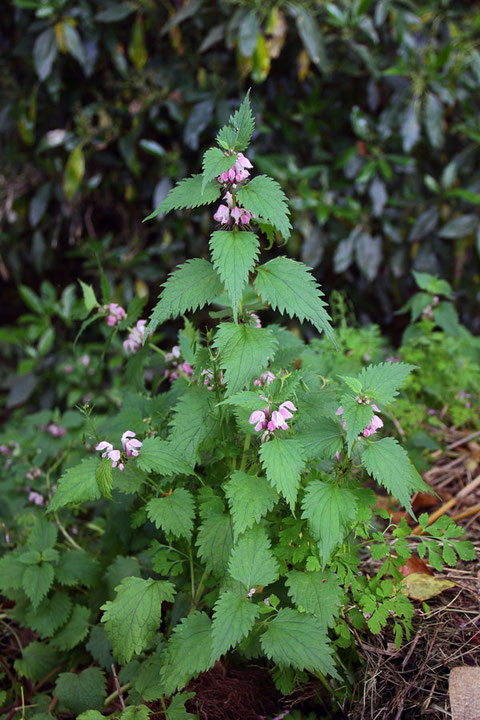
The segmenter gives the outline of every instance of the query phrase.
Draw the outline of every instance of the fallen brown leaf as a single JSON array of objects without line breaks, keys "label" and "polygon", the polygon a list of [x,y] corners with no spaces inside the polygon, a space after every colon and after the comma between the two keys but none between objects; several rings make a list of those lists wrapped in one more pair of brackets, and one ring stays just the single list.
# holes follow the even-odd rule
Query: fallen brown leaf
[{"label": "fallen brown leaf", "polygon": [[426,574],[422,572],[417,572],[411,574],[404,578],[402,582],[405,594],[412,599],[421,601],[425,601],[440,594],[444,591],[455,586],[453,582],[440,577]]},{"label": "fallen brown leaf", "polygon": [[416,556],[410,557],[405,564],[398,569],[402,574],[405,577],[415,573],[419,573],[433,576],[433,573],[429,570],[424,561],[420,558]]}]

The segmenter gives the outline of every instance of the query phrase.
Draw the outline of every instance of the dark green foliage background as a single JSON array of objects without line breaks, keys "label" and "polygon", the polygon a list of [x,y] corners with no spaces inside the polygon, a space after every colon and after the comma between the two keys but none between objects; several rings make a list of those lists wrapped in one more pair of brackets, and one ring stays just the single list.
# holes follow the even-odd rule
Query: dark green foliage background
[{"label": "dark green foliage background", "polygon": [[250,85],[257,122],[255,149],[262,156],[255,168],[276,177],[292,200],[294,230],[288,250],[313,267],[327,294],[334,288],[345,288],[361,316],[389,326],[394,312],[414,291],[411,268],[439,274],[453,283],[463,321],[477,330],[474,309],[478,299],[480,174],[478,168],[480,55],[478,48],[480,13],[471,2],[372,0],[296,3],[180,1],[162,4],[153,0],[8,0],[1,21],[0,198],[1,273],[6,283],[4,321],[9,325],[23,309],[16,287],[19,282],[36,288],[46,276],[60,289],[79,276],[97,282],[96,252],[115,287],[121,285],[124,302],[148,289],[152,303],[167,272],[184,259],[205,254],[212,225],[210,210],[180,213],[143,225],[141,221],[161,200],[176,180],[200,169],[197,158]]}]

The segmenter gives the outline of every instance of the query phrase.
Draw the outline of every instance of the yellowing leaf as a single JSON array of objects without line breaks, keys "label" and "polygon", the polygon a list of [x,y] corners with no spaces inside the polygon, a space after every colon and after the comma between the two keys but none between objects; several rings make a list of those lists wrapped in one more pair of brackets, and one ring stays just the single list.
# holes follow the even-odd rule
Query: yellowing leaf
[{"label": "yellowing leaf", "polygon": [[132,30],[131,41],[128,50],[128,52],[130,59],[137,70],[141,70],[147,62],[148,55],[145,43],[145,35],[143,21],[142,17],[137,17]]},{"label": "yellowing leaf", "polygon": [[404,592],[409,598],[421,601],[425,601],[440,594],[442,592],[455,586],[453,582],[445,579],[441,577],[428,575],[424,573],[412,573],[405,578],[402,582],[404,588]]},{"label": "yellowing leaf", "polygon": [[85,160],[81,143],[70,153],[65,168],[63,183],[64,192],[68,200],[71,200],[75,194],[83,178],[85,171]]}]

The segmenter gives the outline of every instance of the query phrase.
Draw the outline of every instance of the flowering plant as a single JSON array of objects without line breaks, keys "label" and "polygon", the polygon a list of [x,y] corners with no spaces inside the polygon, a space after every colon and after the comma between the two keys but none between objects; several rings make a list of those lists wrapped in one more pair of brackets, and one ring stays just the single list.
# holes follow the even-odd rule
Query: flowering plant
[{"label": "flowering plant", "polygon": [[[54,648],[75,648],[89,634],[87,649],[95,663],[108,669],[118,661],[134,702],[167,699],[228,653],[269,663],[277,687],[286,694],[313,673],[329,688],[342,685],[347,652],[361,629],[376,633],[390,623],[398,643],[410,631],[413,606],[402,590],[400,568],[412,553],[407,523],[396,529],[388,543],[379,527],[390,515],[376,508],[374,487],[381,486],[411,513],[411,494],[428,489],[404,449],[382,421],[415,366],[401,362],[378,362],[351,374],[324,373],[325,354],[278,324],[264,326],[262,312],[270,309],[311,324],[334,348],[336,341],[321,290],[307,266],[281,254],[259,265],[262,238],[287,240],[291,230],[287,200],[278,184],[266,175],[254,175],[254,163],[245,156],[255,126],[248,95],[203,158],[203,172],[178,183],[152,215],[224,201],[212,217],[221,226],[210,237],[211,260],[196,257],[179,266],[166,281],[148,324],[139,318],[140,307],[98,303],[92,288],[82,285],[86,310],[106,320],[112,333],[130,331],[124,345],[129,357],[126,377],[133,376],[136,389],[124,393],[123,406],[113,418],[100,416],[100,432],[92,408],[82,409],[87,456],[66,468],[55,491],[49,486],[48,516],[35,523],[24,543],[1,562],[0,586],[17,604],[17,620],[29,619],[42,638],[52,638]],[[473,554],[452,523],[439,521],[429,528],[429,535],[415,536],[416,546],[436,568]],[[94,561],[65,528],[87,505],[99,508],[97,523],[86,522],[86,529],[104,537]],[[169,353],[158,347],[157,329],[167,320],[212,305],[208,321],[197,328],[188,320]],[[93,583],[103,561],[109,588],[86,604],[71,600],[62,587]],[[74,680],[65,672],[57,680],[56,695],[77,713],[101,705],[72,701]],[[359,559],[367,551],[385,561],[377,577],[363,576]],[[55,548],[58,527],[70,546],[66,562]],[[97,666],[90,682],[102,697],[103,675]],[[143,373],[148,352],[163,362]],[[55,424],[52,441],[66,442]],[[179,693],[172,701],[181,704],[190,696]],[[158,392],[161,383],[169,384],[165,392]]]}]

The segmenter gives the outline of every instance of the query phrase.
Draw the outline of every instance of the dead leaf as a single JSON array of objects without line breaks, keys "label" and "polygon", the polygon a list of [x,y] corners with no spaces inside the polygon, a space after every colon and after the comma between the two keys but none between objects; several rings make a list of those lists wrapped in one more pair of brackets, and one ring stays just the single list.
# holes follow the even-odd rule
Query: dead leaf
[{"label": "dead leaf", "polygon": [[423,560],[416,556],[410,557],[405,564],[399,568],[399,570],[405,578],[406,577],[412,574],[417,573],[433,576],[433,574],[428,568]]},{"label": "dead leaf", "polygon": [[453,496],[448,491],[440,490],[435,494],[428,492],[417,492],[412,499],[412,508],[416,511],[420,511],[430,509],[437,506],[441,501],[444,502],[448,501]]},{"label": "dead leaf", "polygon": [[449,694],[452,712],[453,720],[480,720],[480,667],[467,666],[451,668],[449,679]]},{"label": "dead leaf", "polygon": [[440,594],[442,592],[455,586],[453,582],[437,576],[428,575],[422,572],[415,572],[407,576],[402,582],[405,594],[412,599],[421,601],[425,601]]}]

